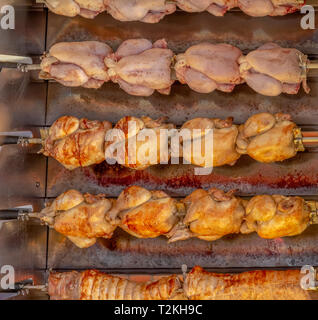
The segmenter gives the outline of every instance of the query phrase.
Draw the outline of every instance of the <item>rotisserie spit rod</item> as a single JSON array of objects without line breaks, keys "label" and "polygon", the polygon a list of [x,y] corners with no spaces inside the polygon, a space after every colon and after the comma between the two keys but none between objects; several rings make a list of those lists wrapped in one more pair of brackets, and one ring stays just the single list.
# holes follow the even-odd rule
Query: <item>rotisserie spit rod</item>
[{"label": "rotisserie spit rod", "polygon": [[267,239],[271,239],[301,234],[309,225],[318,223],[318,202],[305,200],[297,196],[286,197],[279,195],[260,195],[247,199],[235,196],[233,191],[227,192],[214,188],[207,191],[199,188],[184,199],[174,199],[162,191],[150,191],[138,186],[132,186],[124,190],[117,199],[111,199],[102,194],[98,195],[83,194],[75,190],[70,190],[62,194],[39,213],[28,213],[29,217],[38,219],[65,236],[81,249],[94,245],[98,238],[110,239],[117,227],[138,238],[154,238],[165,235],[172,242],[195,237],[207,241],[213,241],[230,234],[246,234],[257,232],[260,237]]},{"label": "rotisserie spit rod", "polygon": [[[318,68],[318,61],[310,61],[307,56],[295,49],[289,48],[283,48],[273,43],[266,44],[244,56],[240,49],[228,44],[219,44],[203,43],[192,46],[184,53],[176,55],[169,49],[165,40],[159,40],[153,43],[145,39],[132,39],[123,42],[115,52],[105,43],[94,41],[59,43],[55,44],[42,58],[42,64],[36,65],[19,63],[18,68],[22,71],[40,69],[40,79],[52,79],[66,86],[75,87],[81,86],[87,88],[100,88],[105,82],[112,81],[119,84],[122,89],[129,94],[139,96],[150,96],[156,91],[162,94],[169,94],[175,79],[187,85],[193,90],[200,93],[210,93],[216,90],[224,92],[232,92],[237,85],[247,83],[254,91],[267,96],[276,96],[282,93],[291,94],[297,94],[302,85],[307,94],[310,90],[307,84],[307,80],[310,70]],[[2,58],[3,63],[9,59]],[[10,60],[16,60],[15,56]]]},{"label": "rotisserie spit rod", "polygon": [[[156,281],[142,282],[135,282],[122,277],[114,276],[94,270],[61,272],[50,272],[47,286],[24,286],[30,289],[35,289],[48,292],[51,300],[176,300],[255,300],[311,300],[313,297],[309,290],[316,290],[316,286],[304,286],[301,281],[304,276],[300,270],[287,270],[283,271],[267,270],[250,271],[237,274],[227,274],[206,272],[201,266],[195,266],[190,272],[182,277],[177,275],[163,276]],[[316,272],[314,268],[313,281],[316,284]]]},{"label": "rotisserie spit rod", "polygon": [[[242,125],[233,124],[233,118],[225,119],[196,118],[185,123],[178,130],[172,123],[165,123],[164,119],[154,120],[148,117],[137,118],[133,117],[122,118],[111,131],[112,124],[106,121],[92,121],[68,116],[64,116],[55,121],[50,128],[41,130],[42,140],[42,153],[57,160],[69,170],[101,163],[106,159],[112,163],[117,162],[126,167],[137,170],[142,170],[156,164],[160,164],[163,158],[167,161],[171,158],[183,157],[183,162],[203,167],[217,167],[227,165],[234,165],[241,155],[246,154],[257,161],[267,163],[282,161],[293,157],[299,152],[318,144],[318,133],[312,132],[302,132],[287,114],[280,114],[260,113],[252,116]],[[161,142],[163,133],[171,135],[167,139],[167,145],[162,146]],[[202,148],[187,148],[188,144],[194,146],[200,143]],[[149,134],[149,138],[141,138],[145,133]],[[135,140],[135,147],[131,148],[131,142]],[[123,151],[116,154],[117,147]],[[153,156],[147,157],[148,150]],[[213,136],[209,133],[212,128]],[[209,146],[209,141],[214,142]],[[205,160],[201,157],[205,154]],[[180,153],[175,155],[176,150]],[[129,129],[134,126],[134,130]]]},{"label": "rotisserie spit rod", "polygon": [[[99,14],[106,11],[116,19],[122,21],[139,21],[149,23],[157,23],[167,15],[174,13],[177,10],[182,10],[188,12],[201,12],[206,11],[216,16],[223,16],[229,9],[238,8],[248,15],[256,17],[271,16],[281,16],[298,11],[305,3],[305,0],[261,0],[257,1],[241,0],[160,0],[155,1],[147,0],[99,0],[95,1],[83,0],[79,1],[73,0],[37,0],[37,3],[45,3],[50,10],[57,14],[72,17],[79,15],[86,18],[93,19]],[[317,5],[317,0],[307,0],[306,4]]]}]

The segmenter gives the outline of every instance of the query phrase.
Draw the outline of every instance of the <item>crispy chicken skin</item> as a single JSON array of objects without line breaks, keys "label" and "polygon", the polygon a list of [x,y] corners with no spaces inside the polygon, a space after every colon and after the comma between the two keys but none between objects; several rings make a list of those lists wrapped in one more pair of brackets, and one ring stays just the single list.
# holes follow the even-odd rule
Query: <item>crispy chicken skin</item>
[{"label": "crispy chicken skin", "polygon": [[108,13],[112,15],[116,19],[120,21],[139,21],[149,23],[157,23],[167,15],[174,13],[176,9],[176,4],[170,2],[168,4],[166,0],[104,0]]},{"label": "crispy chicken skin", "polygon": [[48,287],[48,292],[51,300],[168,300],[179,299],[183,297],[181,282],[177,275],[163,277],[158,280],[150,282],[135,282],[122,278],[93,270],[88,270],[83,272],[76,272],[76,271],[60,273],[56,272],[51,272],[49,276]]},{"label": "crispy chicken skin", "polygon": [[82,86],[88,88],[100,88],[105,82],[109,81],[109,76],[104,61],[107,56],[112,53],[112,49],[105,43],[94,41],[85,41],[83,42],[63,42],[53,45],[48,53],[44,55],[41,64],[40,78],[45,79],[53,79],[65,86],[74,87]]},{"label": "crispy chicken skin", "polygon": [[119,226],[128,233],[139,238],[154,238],[162,235],[166,235],[174,226],[178,222],[176,201],[170,197],[165,193],[161,191],[149,191],[143,188],[137,186],[133,186],[124,190],[120,195],[113,208],[108,212],[107,216],[109,220]]},{"label": "crispy chicken skin", "polygon": [[94,196],[90,194],[83,194],[75,190],[69,190],[58,197],[51,204],[41,211],[39,218],[60,233],[66,236],[77,246],[81,248],[86,248],[94,245],[98,237],[111,238],[116,226],[107,222],[105,218],[106,214],[112,207],[112,201],[108,199],[103,195]]},{"label": "crispy chicken skin", "polygon": [[308,227],[310,218],[310,208],[305,202],[305,200],[299,197],[287,197],[279,195],[275,195],[271,196],[267,195],[260,195],[252,198],[248,203],[246,207],[246,215],[244,219],[245,220],[241,227],[241,233],[257,232],[260,237],[270,239],[288,236],[292,236],[300,234]]},{"label": "crispy chicken skin", "polygon": [[256,232],[261,238],[270,239],[301,234],[310,224],[311,209],[306,201],[299,197],[286,197],[279,195],[259,195],[247,200],[234,196],[234,191],[226,192],[213,188],[207,191],[198,189],[185,198],[177,200],[172,198],[162,191],[150,191],[138,186],[132,186],[125,189],[117,199],[108,199],[103,195],[83,194],[75,190],[70,190],[62,194],[43,210],[37,217],[60,233],[66,236],[77,246],[83,248],[92,246],[98,237],[110,238],[117,227],[138,238],[154,238],[165,235],[172,242],[189,239],[194,237],[208,241],[214,241],[224,236],[232,234],[245,234]]},{"label": "crispy chicken skin", "polygon": [[167,48],[167,44],[164,39],[156,41],[153,45],[149,40],[143,39],[132,39],[123,42],[118,49],[115,54],[109,56],[105,59],[105,63],[108,68],[108,73],[112,81],[119,84],[122,89],[129,94],[137,96],[151,96],[156,90],[162,94],[169,94],[173,83],[171,68],[174,54],[171,50]]},{"label": "crispy chicken skin", "polygon": [[236,151],[242,154],[247,154],[254,159],[260,162],[268,163],[282,161],[294,157],[297,153],[297,149],[294,140],[294,131],[297,127],[296,124],[291,121],[291,117],[286,114],[277,114],[273,115],[269,113],[260,113],[252,116],[239,128],[239,135],[236,143],[237,145]]},{"label": "crispy chicken skin", "polygon": [[186,207],[186,214],[182,222],[175,227],[170,233],[171,238],[170,238],[169,242],[184,240],[191,237],[196,237],[203,240],[212,241],[216,240],[226,235],[240,232],[241,225],[245,214],[245,211],[240,199],[233,196],[233,192],[225,193],[221,190],[215,189],[214,188],[207,191],[200,189],[196,190],[182,201]]},{"label": "crispy chicken skin", "polygon": [[306,63],[307,57],[299,51],[295,49],[283,48],[273,43],[268,43],[251,52],[247,56],[243,56],[239,59],[240,67],[240,72],[242,77],[253,90],[263,95],[270,96],[277,96],[282,93],[293,94],[297,94],[302,84],[306,93],[309,93],[310,90],[306,82],[306,77],[302,74],[304,73],[300,65]]},{"label": "crispy chicken skin", "polygon": [[168,161],[170,157],[169,146],[165,149],[161,148],[160,137],[161,128],[170,130],[175,128],[174,124],[164,123],[164,119],[154,120],[148,117],[134,118],[136,117],[124,117],[114,127],[114,129],[120,130],[121,135],[116,135],[116,131],[110,132],[106,135],[106,141],[105,145],[106,155],[106,159],[112,159],[116,158],[117,162],[126,167],[137,170],[143,170],[153,165],[159,164],[164,161]]},{"label": "crispy chicken skin", "polygon": [[52,157],[61,163],[65,167],[70,170],[80,167],[84,167],[103,162],[105,159],[104,148],[104,144],[106,133],[113,125],[107,121],[102,122],[98,121],[92,121],[85,119],[80,119],[69,116],[63,116],[54,122],[53,124],[45,135],[42,152],[44,155]]},{"label": "crispy chicken skin", "polygon": [[300,280],[302,276],[298,270],[278,271],[267,270],[246,272],[239,274],[220,274],[207,272],[202,268],[196,265],[186,277],[183,288],[185,294],[189,300],[310,300],[310,293],[302,289],[300,285]]},{"label": "crispy chicken skin", "polygon": [[[211,162],[213,155],[213,167],[216,167],[226,165],[234,165],[241,155],[236,150],[236,141],[238,134],[238,127],[233,124],[233,119],[229,118],[225,120],[204,118],[196,118],[185,123],[180,129],[185,129],[190,130],[192,137],[190,140],[182,138],[183,146],[184,147],[187,142],[192,141],[192,145],[197,145],[201,142],[201,150],[196,148],[195,149],[183,148],[183,153],[183,157],[190,163],[197,166],[210,167],[209,162]],[[206,153],[206,147],[210,148],[207,140],[212,138],[207,130],[213,129],[213,153],[210,160],[210,155]],[[201,134],[196,132],[197,128],[201,130]]]},{"label": "crispy chicken skin", "polygon": [[218,44],[202,43],[191,47],[183,54],[177,54],[175,68],[177,77],[180,82],[189,86],[193,90],[200,93],[210,93],[217,89],[224,92],[232,92],[236,85],[242,83],[239,67],[238,60],[242,56],[242,52],[237,48],[227,44]]}]

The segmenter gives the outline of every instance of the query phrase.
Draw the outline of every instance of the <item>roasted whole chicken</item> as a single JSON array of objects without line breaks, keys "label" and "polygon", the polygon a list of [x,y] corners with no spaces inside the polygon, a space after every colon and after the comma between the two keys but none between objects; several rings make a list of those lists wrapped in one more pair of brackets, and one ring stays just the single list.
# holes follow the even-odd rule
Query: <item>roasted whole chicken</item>
[{"label": "roasted whole chicken", "polygon": [[42,153],[47,156],[53,157],[69,170],[101,163],[106,159],[109,164],[117,163],[129,168],[137,170],[143,170],[153,165],[169,163],[169,159],[183,157],[185,163],[208,168],[235,164],[242,154],[246,154],[260,162],[268,163],[282,161],[294,157],[298,151],[304,151],[304,147],[301,141],[301,131],[288,115],[282,114],[259,113],[252,116],[245,123],[240,126],[235,125],[232,118],[224,120],[219,119],[199,118],[188,121],[178,130],[173,124],[165,123],[165,119],[154,120],[148,117],[137,118],[133,117],[126,117],[121,119],[111,131],[112,127],[110,122],[91,121],[68,116],[64,116],[55,121],[50,129],[42,130],[41,132],[43,143]]},{"label": "roasted whole chicken", "polygon": [[154,238],[159,236],[168,234],[174,226],[179,220],[177,216],[178,211],[176,201],[162,191],[149,191],[141,187],[133,186],[126,189],[121,193],[112,209],[108,212],[107,217],[110,222],[119,226],[128,233],[139,238]]},{"label": "roasted whole chicken", "polygon": [[297,128],[295,123],[292,122],[290,116],[286,114],[277,114],[273,115],[268,113],[261,113],[251,116],[239,129],[239,135],[236,142],[237,146],[236,151],[242,154],[247,154],[254,159],[258,161],[268,163],[282,161],[294,157],[298,150],[294,140],[294,130]]},{"label": "roasted whole chicken", "polygon": [[51,271],[48,282],[48,293],[51,300],[165,300],[184,299],[181,281],[177,275],[163,277],[158,280],[144,283],[140,282],[135,282],[122,278],[93,270],[89,270],[82,272],[78,272],[74,271],[61,273]]},{"label": "roasted whole chicken", "polygon": [[116,19],[122,21],[139,21],[149,23],[157,23],[167,15],[174,13],[176,10],[176,4],[172,3],[172,1],[169,2],[165,0],[104,0],[108,13],[112,15]]},{"label": "roasted whole chicken", "polygon": [[102,237],[107,239],[111,237],[116,227],[105,220],[105,216],[112,206],[112,200],[106,199],[104,195],[100,195],[94,196],[90,194],[83,194],[75,190],[70,190],[57,197],[52,203],[42,210],[39,216],[40,219],[58,232],[66,236],[77,246],[81,248],[88,248],[96,243],[97,238]]},{"label": "roasted whole chicken", "polygon": [[117,199],[106,199],[104,195],[95,196],[88,194],[82,195],[79,191],[71,190],[64,193],[35,216],[54,229],[67,237],[76,245],[82,249],[94,245],[98,237],[110,238],[117,227],[138,238],[152,238],[163,236],[169,237],[169,243],[195,237],[207,241],[214,241],[227,235],[240,233],[245,234],[255,232],[262,238],[271,239],[301,234],[314,220],[310,203],[299,197],[287,197],[279,195],[261,195],[255,196],[248,200],[234,196],[234,191],[226,192],[214,188],[207,191],[200,189],[196,190],[186,198],[179,200],[172,198],[162,191],[149,191],[139,186],[131,186],[124,190]]},{"label": "roasted whole chicken", "polygon": [[169,145],[166,145],[165,149],[161,148],[160,133],[162,129],[173,130],[175,126],[168,123],[164,123],[164,119],[154,120],[148,117],[137,118],[133,117],[124,117],[114,127],[115,130],[120,130],[118,136],[116,131],[111,131],[107,133],[105,147],[107,160],[115,159],[120,164],[126,167],[137,170],[142,170],[147,168],[152,165],[168,161],[170,157]]},{"label": "roasted whole chicken", "polygon": [[[191,138],[192,148],[185,148],[185,145],[190,142],[182,136],[183,150],[183,157],[190,163],[197,166],[208,167],[216,167],[226,165],[234,165],[241,155],[236,150],[236,140],[238,136],[238,127],[232,123],[234,119],[230,118],[226,120],[203,118],[196,118],[185,123],[181,128],[181,133],[183,129],[188,129],[191,133]],[[209,133],[209,129],[213,129],[213,146],[208,145],[207,139],[211,139],[211,135]],[[201,149],[196,147],[201,143]],[[209,154],[207,151],[211,150]],[[211,159],[209,156],[211,152]]]},{"label": "roasted whole chicken", "polygon": [[167,44],[165,40],[159,40],[152,44],[149,40],[143,39],[131,39],[123,42],[118,49],[115,54],[109,56],[105,59],[105,63],[108,69],[108,73],[112,81],[119,84],[124,91],[132,95],[141,96],[151,96],[156,90],[162,94],[169,95],[173,82],[171,69],[174,55],[172,51],[167,48]]},{"label": "roasted whole chicken", "polygon": [[109,81],[109,76],[104,61],[105,58],[112,53],[112,49],[105,43],[94,41],[86,41],[84,42],[64,42],[53,45],[48,53],[44,55],[41,64],[40,78],[45,79],[53,79],[65,86],[74,87],[82,86],[88,88],[100,88],[105,82]]},{"label": "roasted whole chicken", "polygon": [[268,43],[251,52],[246,56],[239,58],[241,76],[251,88],[262,95],[271,96],[277,96],[282,93],[293,94],[297,94],[302,84],[303,88],[307,94],[310,90],[307,85],[305,68],[307,57],[299,51],[295,49],[283,48],[273,43]]},{"label": "roasted whole chicken", "polygon": [[186,206],[186,214],[182,222],[177,225],[170,233],[171,237],[169,242],[172,242],[193,237],[197,237],[203,240],[212,241],[216,240],[228,234],[239,233],[245,213],[244,207],[239,198],[234,197],[232,192],[226,193],[217,189],[211,189],[208,191],[199,188],[181,202]]},{"label": "roasted whole chicken", "polygon": [[42,131],[43,147],[40,152],[57,160],[66,168],[70,170],[80,167],[84,167],[103,162],[105,159],[105,151],[104,149],[106,132],[113,127],[109,121],[92,121],[85,119],[80,120],[77,118],[69,116],[63,116],[54,122],[50,129]]},{"label": "roasted whole chicken", "polygon": [[310,293],[302,289],[300,285],[300,281],[303,275],[297,270],[278,271],[266,270],[262,270],[246,272],[239,274],[221,274],[208,272],[196,265],[187,275],[183,286],[184,294],[191,300],[310,300]]},{"label": "roasted whole chicken", "polygon": [[236,85],[243,83],[240,73],[238,60],[242,57],[242,52],[237,48],[227,44],[218,44],[202,43],[191,47],[183,54],[177,54],[175,68],[177,77],[180,82],[189,86],[193,90],[200,93],[210,93],[217,89],[224,92],[232,92]]}]

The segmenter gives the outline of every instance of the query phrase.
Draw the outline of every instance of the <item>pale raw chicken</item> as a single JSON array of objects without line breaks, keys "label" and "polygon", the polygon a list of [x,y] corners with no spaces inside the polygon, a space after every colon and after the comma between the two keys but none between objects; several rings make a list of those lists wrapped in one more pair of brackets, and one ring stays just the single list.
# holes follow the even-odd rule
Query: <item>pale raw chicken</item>
[{"label": "pale raw chicken", "polygon": [[124,117],[114,127],[115,130],[120,130],[121,135],[116,135],[116,131],[109,132],[106,136],[105,151],[106,159],[110,160],[114,159],[120,164],[129,168],[137,170],[142,170],[162,162],[168,162],[170,157],[169,146],[168,144],[165,149],[161,148],[160,137],[160,133],[162,129],[166,129],[167,131],[175,129],[175,125],[167,123],[164,123],[164,119],[154,120],[148,117],[137,118],[133,117]]},{"label": "pale raw chicken", "polygon": [[54,122],[50,129],[42,131],[43,144],[43,148],[41,151],[44,155],[52,157],[61,163],[66,168],[70,170],[80,167],[84,167],[103,162],[105,160],[104,145],[105,137],[108,130],[112,128],[112,124],[107,121],[102,122],[98,121],[92,121],[85,119],[81,119],[69,116],[63,116]]},{"label": "pale raw chicken", "polygon": [[169,234],[170,239],[169,242],[187,239],[193,237],[208,241],[214,241],[228,234],[239,233],[245,212],[245,211],[240,199],[233,196],[233,192],[225,193],[221,190],[215,189],[210,189],[208,192],[202,189],[198,189],[182,201],[186,207],[186,215],[183,221],[176,226]]},{"label": "pale raw chicken", "polygon": [[[236,141],[238,134],[238,127],[232,123],[234,119],[230,118],[226,120],[203,118],[196,118],[185,123],[181,128],[181,130],[185,129],[189,130],[192,136],[191,142],[193,146],[201,143],[201,148],[191,148],[193,149],[184,148],[185,143],[189,144],[189,140],[183,137],[182,136],[183,146],[183,157],[190,163],[197,166],[206,167],[211,167],[209,163],[213,155],[213,167],[216,167],[226,165],[234,165],[241,155],[236,150]],[[209,129],[213,129],[213,147],[210,151],[205,149],[210,147],[210,146],[206,139],[210,139]],[[197,129],[202,130],[198,135]]]},{"label": "pale raw chicken", "polygon": [[110,238],[116,228],[116,226],[106,221],[105,216],[112,206],[111,200],[106,199],[104,195],[99,195],[95,196],[88,194],[83,194],[75,190],[69,190],[58,197],[39,214],[40,219],[58,232],[64,235],[76,245],[81,248],[86,248],[94,245],[98,237]]},{"label": "pale raw chicken", "polygon": [[109,211],[107,216],[109,221],[115,225],[119,225],[124,230],[135,237],[142,238],[154,238],[162,235],[166,235],[174,226],[178,222],[176,201],[162,191],[149,191],[141,187],[133,186],[124,190],[120,195],[111,211]]},{"label": "pale raw chicken", "polygon": [[238,0],[238,5],[240,9],[248,15],[256,17],[271,16],[281,16],[298,11],[305,3],[305,1],[293,0]]},{"label": "pale raw chicken", "polygon": [[105,65],[109,68],[108,73],[114,83],[118,83],[123,90],[132,95],[141,96],[151,96],[156,90],[162,94],[169,94],[173,83],[171,68],[174,54],[171,50],[167,48],[167,44],[165,40],[159,40],[152,44],[149,40],[143,39],[131,39],[123,42],[118,49],[115,54],[110,55],[105,60]]},{"label": "pale raw chicken", "polygon": [[42,60],[41,67],[40,78],[45,79],[53,79],[66,86],[75,87],[82,86],[88,88],[100,88],[105,82],[109,81],[109,77],[107,71],[104,60],[108,55],[112,53],[112,49],[105,43],[94,41],[86,41],[82,42],[64,42],[58,43],[52,46],[48,54],[45,54]]},{"label": "pale raw chicken", "polygon": [[273,43],[268,43],[258,49],[239,59],[241,76],[253,90],[263,95],[270,96],[277,96],[282,93],[293,94],[297,94],[302,84],[306,93],[309,93],[310,90],[307,85],[306,80],[306,73],[305,68],[307,57],[299,51],[295,49],[283,48]]},{"label": "pale raw chicken", "polygon": [[176,0],[178,7],[183,10],[189,12],[200,12],[207,11],[212,14],[216,16],[222,16],[229,10],[237,6],[237,0]]},{"label": "pale raw chicken", "polygon": [[237,141],[237,151],[242,154],[247,154],[254,159],[260,162],[268,163],[286,160],[295,156],[298,150],[294,140],[295,140],[294,130],[297,128],[296,124],[291,121],[291,116],[284,114],[277,114],[273,115],[269,113],[259,113],[261,114],[256,114],[248,119],[245,124],[240,126],[239,131],[240,132]]},{"label": "pale raw chicken", "polygon": [[177,55],[175,67],[177,78],[181,83],[186,84],[193,90],[200,93],[210,93],[217,89],[224,92],[232,92],[235,86],[243,82],[240,73],[238,60],[242,57],[242,52],[237,48],[227,44],[218,44],[202,43],[191,47],[183,54]]},{"label": "pale raw chicken", "polygon": [[306,204],[305,200],[299,197],[286,197],[279,195],[263,195],[254,197],[249,201],[246,207],[246,214],[245,221],[241,228],[241,233],[246,233],[257,232],[260,237],[268,239],[272,239],[287,236],[294,236],[300,234],[309,226],[311,208]]},{"label": "pale raw chicken", "polygon": [[78,15],[91,19],[95,18],[98,14],[103,12],[107,9],[103,0],[46,0],[45,2],[49,9],[53,12],[59,15],[62,15],[70,17],[74,17]]},{"label": "pale raw chicken", "polygon": [[104,0],[108,13],[112,15],[116,19],[122,21],[139,21],[149,23],[156,23],[158,22],[167,15],[174,13],[176,9],[176,5],[170,1],[170,4],[165,0]]}]

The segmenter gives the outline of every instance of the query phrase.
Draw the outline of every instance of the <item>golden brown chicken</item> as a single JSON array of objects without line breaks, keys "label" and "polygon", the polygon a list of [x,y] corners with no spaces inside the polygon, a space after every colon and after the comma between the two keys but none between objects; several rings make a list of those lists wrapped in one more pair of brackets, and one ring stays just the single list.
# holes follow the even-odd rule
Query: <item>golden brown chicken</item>
[{"label": "golden brown chicken", "polygon": [[240,232],[241,225],[245,214],[245,211],[240,199],[233,196],[233,192],[225,193],[221,190],[215,189],[214,188],[207,191],[200,189],[196,190],[182,201],[186,207],[186,214],[182,222],[177,225],[169,234],[170,238],[169,242],[172,242],[189,238],[196,237],[203,240],[212,241],[216,240],[226,235]]},{"label": "golden brown chicken", "polygon": [[124,190],[120,195],[113,208],[107,213],[108,220],[115,225],[119,225],[124,230],[135,237],[142,238],[154,238],[159,236],[168,234],[178,221],[178,216],[177,201],[168,196],[167,194],[161,191],[149,191],[141,187],[133,186]]},{"label": "golden brown chicken", "polygon": [[151,96],[156,90],[162,94],[169,94],[173,83],[171,67],[172,67],[174,53],[169,49],[167,48],[167,44],[164,39],[156,41],[153,45],[149,40],[143,39],[132,39],[123,42],[118,49],[115,54],[109,56],[105,59],[105,63],[108,68],[108,73],[112,81],[119,84],[122,89],[131,95],[142,96]]},{"label": "golden brown chicken", "polygon": [[88,88],[99,88],[110,79],[104,61],[105,58],[112,53],[112,49],[105,43],[94,41],[85,41],[83,42],[63,42],[53,45],[48,53],[44,55],[41,64],[40,78],[45,79],[54,79],[65,86],[74,87],[82,86]]},{"label": "golden brown chicken", "polygon": [[297,197],[287,197],[279,195],[260,195],[252,198],[248,203],[246,207],[246,215],[244,219],[246,221],[242,224],[241,233],[250,233],[256,231],[261,238],[273,239],[281,237],[298,235],[304,231],[308,226],[310,222],[310,208],[303,198]]},{"label": "golden brown chicken", "polygon": [[200,93],[210,93],[217,89],[224,92],[232,92],[235,86],[243,82],[240,75],[239,65],[238,61],[242,54],[241,50],[228,44],[218,44],[202,43],[191,47],[183,54],[177,54],[175,68],[177,77],[180,82],[189,86],[193,90]]},{"label": "golden brown chicken", "polygon": [[106,214],[112,207],[112,201],[108,199],[103,195],[94,196],[90,194],[83,194],[75,190],[70,190],[58,196],[52,203],[42,210],[38,217],[58,232],[66,236],[77,246],[81,248],[88,248],[96,243],[97,238],[102,237],[107,239],[111,237],[117,226],[107,222],[105,218]]},{"label": "golden brown chicken", "polygon": [[48,281],[48,293],[51,300],[163,300],[184,299],[181,283],[177,275],[163,277],[158,280],[144,283],[140,282],[135,282],[122,278],[93,270],[88,270],[83,272],[78,272],[74,271],[61,273],[51,272]]},{"label": "golden brown chicken", "polygon": [[212,188],[208,191],[198,189],[184,199],[178,200],[172,198],[162,191],[149,191],[139,186],[132,186],[125,189],[117,199],[106,199],[104,195],[96,195],[84,194],[74,190],[66,191],[38,214],[33,214],[58,232],[66,236],[79,247],[83,248],[93,245],[98,237],[110,238],[117,226],[137,238],[153,238],[165,235],[172,242],[195,237],[208,241],[213,241],[230,234],[240,233],[245,234],[257,232],[260,237],[270,239],[301,234],[314,221],[312,215],[313,211],[310,203],[299,197],[286,197],[279,195],[259,195],[247,200],[235,197],[233,191],[226,193],[221,190]]},{"label": "golden brown chicken", "polygon": [[160,133],[162,129],[172,130],[176,127],[171,124],[165,124],[163,119],[153,120],[148,117],[137,118],[133,117],[124,117],[115,125],[114,129],[106,134],[106,144],[105,148],[106,152],[106,158],[108,162],[113,159],[117,160],[118,163],[129,168],[137,170],[142,170],[148,168],[149,166],[167,162],[170,157],[169,144],[164,149],[161,143]]},{"label": "golden brown chicken", "polygon": [[[202,118],[196,118],[185,123],[181,128],[181,132],[184,130],[189,130],[191,139],[182,137],[183,147],[183,156],[188,162],[197,166],[208,167],[216,167],[226,165],[234,165],[241,155],[236,150],[236,141],[238,134],[238,127],[232,123],[234,119],[230,118],[226,120]],[[212,130],[213,136],[213,140],[212,138],[210,130]],[[185,146],[187,145],[193,146],[190,148]]]},{"label": "golden brown chicken", "polygon": [[72,170],[79,167],[84,167],[103,162],[105,159],[105,152],[104,148],[106,132],[113,127],[109,121],[92,121],[85,119],[80,120],[77,118],[69,116],[63,116],[54,122],[50,129],[42,131],[43,145],[41,152],[46,156],[52,157],[64,165],[67,169]]},{"label": "golden brown chicken", "polygon": [[286,114],[277,114],[273,115],[269,113],[261,113],[251,116],[239,129],[239,135],[236,142],[237,146],[237,151],[241,154],[247,154],[254,159],[260,162],[268,163],[282,161],[294,157],[297,153],[297,151],[304,151],[295,144],[295,131],[297,127],[296,124],[291,121],[291,117]]},{"label": "golden brown chicken", "polygon": [[310,293],[302,289],[300,285],[300,281],[302,276],[298,270],[278,271],[273,271],[269,270],[245,272],[240,274],[220,274],[207,272],[197,265],[186,277],[183,288],[186,296],[191,300],[310,300]]},{"label": "golden brown chicken", "polygon": [[261,94],[268,96],[277,96],[282,93],[293,94],[297,94],[302,84],[306,94],[310,91],[306,81],[306,68],[307,56],[295,49],[283,48],[273,43],[268,43],[251,52],[247,56],[239,58],[241,76],[252,89]]}]

